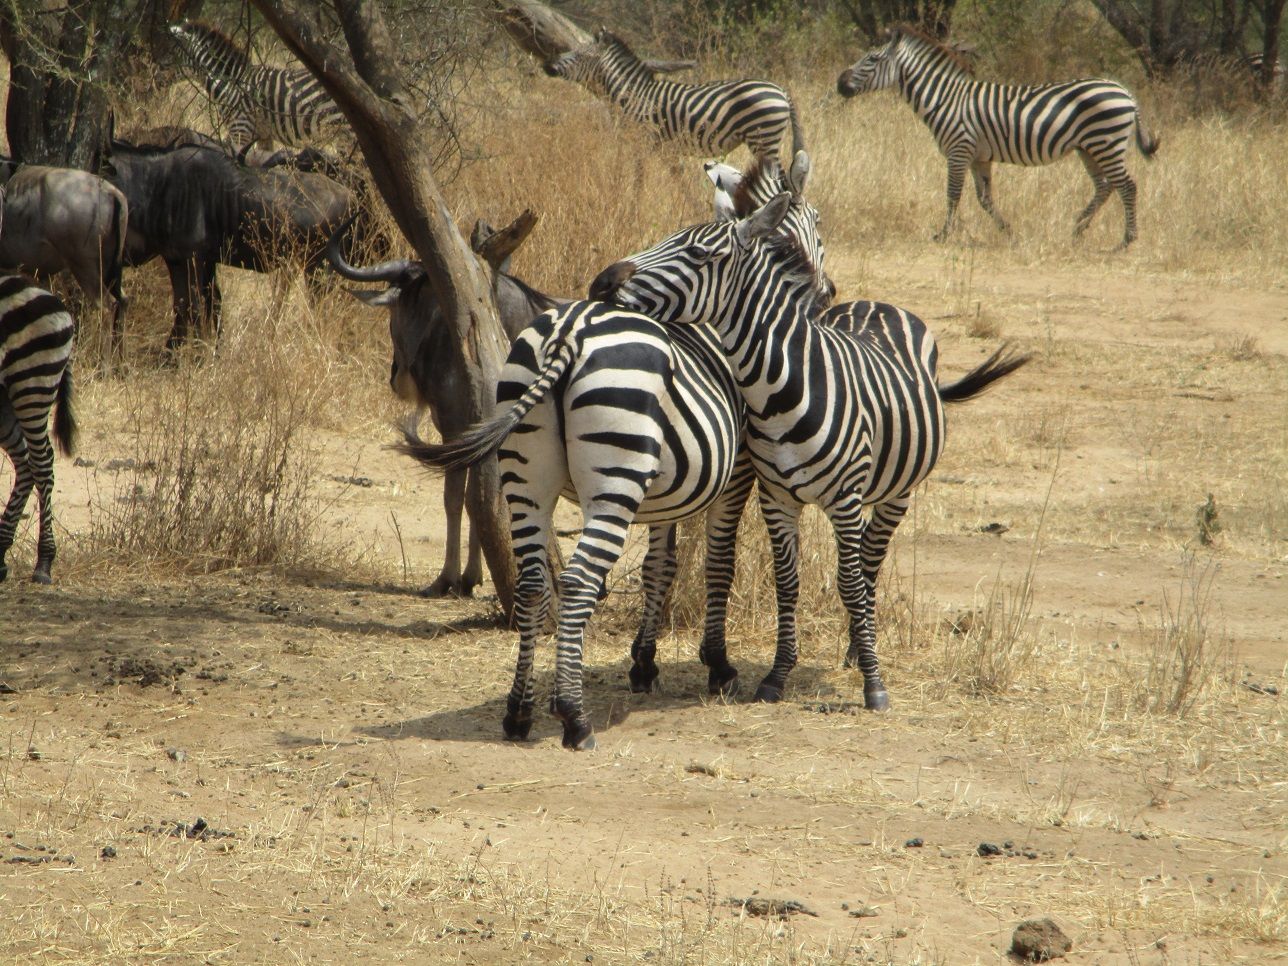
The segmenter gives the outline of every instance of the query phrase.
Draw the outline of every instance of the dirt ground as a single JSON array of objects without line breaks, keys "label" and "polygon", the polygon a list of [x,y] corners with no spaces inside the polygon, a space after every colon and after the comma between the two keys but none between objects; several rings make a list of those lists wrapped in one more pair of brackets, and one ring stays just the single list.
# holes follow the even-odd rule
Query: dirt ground
[{"label": "dirt ground", "polygon": [[[940,337],[942,375],[953,378],[1009,337],[1038,354],[1034,363],[984,398],[952,411],[949,449],[901,532],[879,606],[916,615],[882,624],[893,710],[877,717],[856,709],[861,682],[838,666],[843,634],[828,585],[806,590],[802,663],[781,706],[709,699],[692,629],[663,639],[663,693],[633,696],[624,679],[637,599],[625,574],[589,634],[587,690],[600,746],[588,755],[562,751],[554,719],[539,717],[531,744],[502,743],[499,727],[515,649],[484,590],[475,601],[425,601],[409,591],[433,579],[444,548],[438,483],[383,448],[387,430],[323,434],[316,472],[330,525],[355,551],[354,571],[305,580],[244,571],[205,577],[99,574],[70,551],[53,588],[13,580],[0,590],[0,910],[0,948],[10,961],[316,962],[999,963],[1020,920],[1051,916],[1073,942],[1067,963],[1214,964],[1288,961],[1288,754],[1285,750],[1288,603],[1288,288],[1147,272],[1127,257],[1081,252],[1053,272],[1006,248],[965,245],[828,254],[842,296],[887,298],[923,315]],[[1133,710],[1160,623],[1193,616],[1197,602],[1215,658],[1204,695],[1182,716]],[[997,690],[970,687],[951,657],[963,615],[978,615],[995,587],[1012,600],[1028,573],[1033,591],[1013,680]],[[83,466],[59,463],[58,510],[70,544],[130,453],[128,441],[96,415],[94,384],[82,394]],[[752,572],[736,597],[730,652],[749,683],[769,664],[773,598]],[[1195,513],[1210,492],[1223,526],[1202,546]],[[826,584],[827,534],[815,525],[804,547]],[[786,899],[806,907],[779,918],[730,899]],[[16,579],[30,564],[30,535],[15,560]]]}]

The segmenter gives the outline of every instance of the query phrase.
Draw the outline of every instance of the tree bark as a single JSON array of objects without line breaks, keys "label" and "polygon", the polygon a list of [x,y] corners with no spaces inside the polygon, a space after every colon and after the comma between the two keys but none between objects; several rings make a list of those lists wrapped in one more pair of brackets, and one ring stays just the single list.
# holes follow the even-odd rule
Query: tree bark
[{"label": "tree bark", "polygon": [[1276,71],[1280,69],[1279,60],[1281,27],[1285,6],[1285,0],[1263,0],[1262,16],[1263,26],[1263,59],[1260,76],[1256,79],[1263,95],[1273,92],[1276,88]]},{"label": "tree bark", "polygon": [[[470,421],[489,419],[494,411],[495,387],[508,349],[487,279],[459,232],[430,170],[433,154],[411,107],[411,100],[396,67],[395,51],[379,7],[371,0],[337,0],[336,6],[349,51],[343,51],[322,38],[319,25],[291,0],[251,0],[269,24],[326,89],[348,119],[376,184],[399,226],[420,257],[448,323],[455,328],[454,357],[445,361],[459,370],[469,390]],[[506,619],[512,615],[514,574],[507,513],[500,501],[496,460],[490,459],[476,469],[480,485],[470,504],[473,525],[479,527],[483,550]]]},{"label": "tree bark", "polygon": [[[494,17],[501,23],[518,46],[544,62],[551,60],[568,51],[591,42],[593,38],[568,18],[538,0],[492,0],[491,5]],[[644,64],[656,73],[671,73],[695,68],[696,62],[691,60],[644,59]]]}]

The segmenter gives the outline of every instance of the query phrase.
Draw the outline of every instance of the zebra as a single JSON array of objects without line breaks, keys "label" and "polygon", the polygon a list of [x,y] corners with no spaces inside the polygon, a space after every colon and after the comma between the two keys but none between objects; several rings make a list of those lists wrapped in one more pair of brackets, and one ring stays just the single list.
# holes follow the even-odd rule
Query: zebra
[{"label": "zebra", "polygon": [[33,582],[51,584],[51,569],[55,556],[52,501],[54,484],[53,453],[49,437],[49,415],[53,409],[53,434],[63,455],[70,455],[75,444],[76,428],[72,405],[73,390],[70,363],[75,322],[60,299],[21,275],[0,275],[0,444],[14,464],[15,479],[0,521],[0,583],[9,575],[5,561],[33,485],[37,491],[39,503],[39,531]]},{"label": "zebra", "polygon": [[191,67],[204,74],[204,87],[209,97],[221,110],[229,126],[229,142],[239,155],[257,139],[274,138],[290,146],[303,146],[339,127],[345,120],[341,111],[310,72],[304,68],[284,69],[251,64],[248,56],[217,28],[199,21],[185,21],[169,27]]},{"label": "zebra", "polygon": [[[1263,79],[1263,72],[1265,61],[1265,52],[1257,52],[1248,56],[1246,62],[1254,84],[1260,84]],[[1283,64],[1276,60],[1273,64],[1269,90],[1274,93],[1278,93],[1283,89],[1285,72]]]},{"label": "zebra", "polygon": [[[532,724],[534,648],[552,598],[548,549],[553,509],[560,494],[579,501],[585,523],[576,547],[560,577],[554,712],[563,721],[563,746],[583,750],[595,747],[592,725],[582,706],[581,636],[609,572],[621,555],[631,522],[649,525],[649,544],[643,569],[645,616],[632,648],[631,686],[634,691],[650,691],[658,675],[655,659],[656,635],[662,604],[675,573],[675,523],[706,510],[706,611],[699,657],[708,668],[709,692],[730,695],[736,688],[737,670],[728,662],[725,638],[726,607],[733,578],[737,526],[755,480],[744,438],[745,416],[741,398],[715,333],[708,327],[669,327],[635,313],[584,299],[548,310],[516,337],[498,383],[496,416],[449,443],[429,446],[409,433],[397,448],[435,469],[450,470],[498,454],[502,493],[511,512],[511,534],[517,569],[515,612],[521,640],[515,676],[502,725],[507,740],[526,740]],[[781,174],[776,164],[756,167],[735,191],[752,195]],[[814,294],[830,299],[830,282],[820,279]]]},{"label": "zebra", "polygon": [[804,131],[789,95],[780,87],[762,80],[744,80],[691,85],[657,78],[654,71],[608,30],[599,30],[592,42],[561,55],[543,65],[547,74],[579,82],[590,91],[615,103],[632,119],[653,128],[662,139],[679,141],[701,153],[724,155],[743,143],[755,158],[779,161],[779,146],[790,128],[793,154],[804,148]]},{"label": "zebra", "polygon": [[935,240],[944,241],[952,228],[967,169],[971,170],[979,203],[1004,232],[1010,228],[995,207],[991,195],[991,168],[993,161],[1033,166],[1048,164],[1076,150],[1094,183],[1094,196],[1075,222],[1075,235],[1080,235],[1115,188],[1124,204],[1125,228],[1121,249],[1136,239],[1136,184],[1127,171],[1125,160],[1131,134],[1147,160],[1157,151],[1158,141],[1147,131],[1132,95],[1119,84],[1104,79],[1025,86],[974,81],[969,66],[960,55],[912,27],[895,27],[889,42],[867,53],[838,77],[837,90],[844,98],[895,86],[931,130],[948,164],[947,217]]},{"label": "zebra", "polygon": [[1003,347],[959,381],[940,386],[936,380],[937,348],[927,326],[913,314],[883,303],[859,302],[835,306],[818,317],[810,306],[822,267],[816,215],[801,196],[809,161],[802,152],[793,167],[802,170],[790,189],[740,220],[685,228],[652,248],[608,267],[592,282],[591,296],[671,325],[711,324],[717,331],[748,409],[748,441],[773,551],[778,610],[777,652],[771,669],[756,691],[755,699],[774,703],[782,698],[788,673],[797,661],[795,611],[798,594],[798,520],[805,504],[818,504],[834,526],[839,558],[838,588],[851,620],[846,665],[862,668],[866,708],[882,711],[890,706],[875,648],[874,603],[876,580],[894,532],[909,505],[912,490],[932,471],[945,442],[943,404],[967,400],[1029,360]]}]

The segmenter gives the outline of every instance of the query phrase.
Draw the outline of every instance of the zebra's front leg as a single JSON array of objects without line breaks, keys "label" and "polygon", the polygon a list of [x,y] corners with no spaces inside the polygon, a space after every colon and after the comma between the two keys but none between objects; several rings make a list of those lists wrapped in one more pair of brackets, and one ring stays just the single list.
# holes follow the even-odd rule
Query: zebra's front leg
[{"label": "zebra's front leg", "polygon": [[748,449],[743,447],[729,484],[707,513],[705,576],[706,609],[700,659],[709,669],[708,688],[710,694],[731,697],[738,691],[738,671],[728,660],[726,646],[727,606],[736,566],[736,545],[738,528],[747,498],[756,480]]},{"label": "zebra's front leg", "polygon": [[865,705],[868,710],[883,711],[889,708],[888,693],[881,678],[876,650],[875,595],[877,580],[892,537],[908,508],[909,499],[905,496],[875,506],[866,527],[858,516],[862,507],[856,504],[832,515],[838,546],[838,586],[850,618],[850,641],[845,660],[845,667],[859,667],[863,673]]},{"label": "zebra's front leg", "polygon": [[640,626],[631,647],[632,665],[629,674],[631,690],[638,694],[653,691],[659,672],[655,659],[658,628],[664,603],[676,574],[676,525],[650,525],[648,550],[642,568],[644,603]]},{"label": "zebra's front leg", "polygon": [[797,663],[798,655],[795,615],[799,594],[798,538],[800,506],[773,502],[762,488],[760,492],[761,508],[767,524],[773,553],[777,608],[777,647],[773,666],[756,690],[754,700],[771,703],[780,702],[784,693],[787,675]]},{"label": "zebra's front leg", "polygon": [[969,157],[953,156],[948,158],[947,205],[946,217],[942,230],[932,237],[937,242],[946,241],[952,230],[963,187],[965,174],[969,163]]},{"label": "zebra's front leg", "polygon": [[1010,226],[995,208],[991,193],[991,161],[978,161],[972,164],[971,170],[978,201],[981,206],[994,220],[1001,231],[1005,233],[1010,233]]},{"label": "zebra's front leg", "polygon": [[520,632],[519,649],[514,680],[502,724],[504,739],[512,741],[528,740],[533,720],[534,688],[532,672],[537,637],[543,631],[551,601],[550,563],[544,545],[530,544],[516,550],[517,575],[514,600],[514,616]]}]

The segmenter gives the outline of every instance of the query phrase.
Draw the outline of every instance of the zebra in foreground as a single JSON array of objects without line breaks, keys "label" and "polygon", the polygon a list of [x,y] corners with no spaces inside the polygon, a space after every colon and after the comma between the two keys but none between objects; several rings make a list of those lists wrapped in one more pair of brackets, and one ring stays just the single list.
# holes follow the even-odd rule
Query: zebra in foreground
[{"label": "zebra in foreground", "polygon": [[203,75],[203,83],[208,96],[221,110],[228,125],[228,136],[234,150],[240,152],[258,139],[271,137],[291,146],[304,146],[341,126],[345,120],[343,114],[311,73],[304,68],[284,69],[251,64],[249,57],[218,29],[202,22],[186,21],[169,27],[191,66]]},{"label": "zebra in foreground", "polygon": [[896,86],[933,134],[948,163],[947,217],[935,240],[944,240],[951,230],[968,168],[972,174],[979,203],[1004,232],[1010,228],[994,206],[991,191],[991,166],[994,161],[1032,166],[1048,164],[1076,150],[1094,183],[1094,196],[1076,220],[1075,235],[1080,235],[1114,189],[1124,204],[1125,226],[1122,249],[1136,239],[1136,185],[1125,165],[1131,135],[1147,160],[1157,151],[1158,141],[1146,130],[1130,92],[1109,80],[1086,80],[1026,86],[975,81],[962,56],[911,27],[896,27],[888,44],[870,51],[838,77],[837,90],[844,98]]},{"label": "zebra in foreground", "polygon": [[615,103],[632,119],[653,128],[662,139],[680,141],[700,153],[724,155],[744,143],[755,158],[778,161],[780,145],[790,128],[793,155],[804,147],[804,133],[791,98],[783,89],[766,81],[744,80],[691,85],[661,79],[618,38],[606,30],[600,30],[591,43],[563,54],[543,65],[547,74],[579,82],[590,91]]},{"label": "zebra in foreground", "polygon": [[[408,433],[401,450],[433,468],[452,469],[498,454],[502,491],[511,512],[511,532],[518,573],[514,600],[521,645],[502,730],[508,740],[525,740],[532,726],[534,649],[552,599],[548,550],[554,507],[561,494],[579,502],[585,520],[580,540],[560,577],[554,712],[563,722],[563,746],[582,750],[594,747],[593,731],[582,701],[581,646],[583,632],[609,572],[622,553],[631,523],[649,525],[649,546],[644,565],[645,617],[632,648],[631,686],[636,691],[650,690],[658,674],[655,657],[657,627],[663,601],[675,574],[675,523],[706,510],[706,611],[700,657],[709,670],[710,693],[733,693],[738,675],[725,653],[725,613],[733,577],[737,526],[755,478],[744,441],[745,418],[742,402],[715,333],[709,327],[674,328],[598,302],[578,301],[546,311],[515,339],[497,389],[497,416],[452,442],[429,446]],[[736,191],[752,196],[780,177],[777,164],[753,168]],[[811,294],[830,299],[830,282],[821,277]]]},{"label": "zebra in foreground", "polygon": [[33,582],[49,584],[55,553],[52,501],[54,484],[53,453],[49,436],[49,416],[53,410],[53,434],[63,454],[71,454],[77,431],[72,410],[72,379],[69,361],[73,343],[74,322],[60,299],[20,275],[1,275],[0,280],[0,444],[14,464],[15,480],[0,522],[0,583],[9,575],[5,561],[33,485],[37,491],[39,504],[39,532]]},{"label": "zebra in foreground", "polygon": [[[779,701],[797,656],[795,611],[798,594],[798,521],[805,504],[818,504],[834,525],[839,557],[838,588],[851,620],[846,665],[862,668],[866,708],[884,711],[890,701],[880,675],[875,645],[874,604],[876,581],[890,541],[909,504],[912,491],[933,469],[945,441],[943,404],[968,400],[1028,361],[1001,349],[956,383],[937,385],[935,340],[919,318],[891,306],[867,301],[835,306],[819,317],[811,307],[822,269],[816,215],[799,194],[805,178],[798,177],[792,188],[740,220],[686,228],[650,249],[609,267],[592,284],[591,295],[670,324],[712,324],[718,333],[748,409],[748,441],[773,550],[778,609],[778,647],[773,666],[756,692],[756,700]],[[802,153],[795,167],[809,170]]]}]

